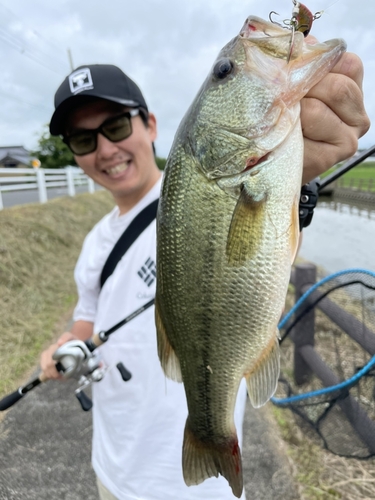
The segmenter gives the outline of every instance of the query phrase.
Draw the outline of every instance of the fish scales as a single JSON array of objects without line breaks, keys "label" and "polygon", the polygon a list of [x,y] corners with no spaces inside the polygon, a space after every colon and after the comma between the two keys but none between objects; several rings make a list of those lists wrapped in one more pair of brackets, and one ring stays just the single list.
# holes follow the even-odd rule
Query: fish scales
[{"label": "fish scales", "polygon": [[189,485],[198,484],[211,476],[225,475],[236,497],[240,497],[243,490],[241,460],[234,420],[234,410],[240,381],[245,376],[251,403],[257,407],[265,403],[275,391],[279,372],[277,325],[283,309],[292,263],[298,244],[298,206],[303,160],[303,140],[299,117],[301,97],[333,66],[345,49],[345,43],[338,39],[306,49],[302,33],[296,33],[291,61],[287,63],[290,38],[278,27],[254,17],[249,17],[239,35],[222,50],[209,75],[179,127],[166,165],[158,213],[156,320],[159,356],[166,375],[184,383],[189,413],[185,429],[182,457],[184,480]]}]

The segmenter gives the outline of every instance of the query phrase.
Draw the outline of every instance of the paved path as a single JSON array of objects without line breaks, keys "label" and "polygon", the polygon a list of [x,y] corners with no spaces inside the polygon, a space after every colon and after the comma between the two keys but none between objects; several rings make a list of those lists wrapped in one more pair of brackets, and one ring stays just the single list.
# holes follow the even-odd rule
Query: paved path
[{"label": "paved path", "polygon": [[[65,383],[48,382],[39,386],[28,394],[6,413],[0,425],[0,500],[98,500],[93,472],[90,463],[91,441],[91,413],[82,411],[74,395],[75,381],[69,381]],[[294,500],[299,498],[293,488],[287,459],[280,451],[269,417],[270,408],[266,407],[256,411],[248,406],[244,428],[245,439],[243,449],[244,477],[247,500]]]},{"label": "paved path", "polygon": [[[37,189],[31,189],[29,190],[14,191],[4,192],[0,192],[0,194],[4,208],[8,208],[13,206],[26,204],[31,203],[39,203],[39,193]],[[49,200],[61,197],[68,196],[68,187],[62,187],[60,188],[47,188],[47,199]],[[87,193],[88,189],[87,185],[83,186],[79,186],[75,185],[75,193],[78,194]],[[100,185],[95,184],[95,192],[103,189]]]}]

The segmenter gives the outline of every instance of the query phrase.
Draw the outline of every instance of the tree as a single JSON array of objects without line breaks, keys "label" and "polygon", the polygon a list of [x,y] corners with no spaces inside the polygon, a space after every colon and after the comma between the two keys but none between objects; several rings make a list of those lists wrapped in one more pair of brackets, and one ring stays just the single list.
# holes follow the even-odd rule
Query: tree
[{"label": "tree", "polygon": [[167,160],[164,158],[158,157],[156,156],[155,160],[157,165],[160,170],[164,170],[165,166]]},{"label": "tree", "polygon": [[38,141],[38,147],[35,151],[31,152],[31,155],[39,159],[41,163],[42,168],[62,168],[71,165],[76,165],[73,154],[59,136],[51,136],[47,127],[42,134]]}]

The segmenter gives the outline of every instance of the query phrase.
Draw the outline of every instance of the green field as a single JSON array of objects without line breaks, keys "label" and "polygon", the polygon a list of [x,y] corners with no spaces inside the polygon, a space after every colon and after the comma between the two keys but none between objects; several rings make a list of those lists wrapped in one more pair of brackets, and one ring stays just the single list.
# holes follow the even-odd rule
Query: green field
[{"label": "green field", "polygon": [[[337,180],[337,185],[340,187],[350,187],[354,189],[360,189],[366,191],[371,191],[375,192],[375,162],[369,162],[360,164],[354,167]],[[341,165],[334,167],[327,172],[322,176],[323,178],[327,175],[335,171],[336,169],[341,167]]]}]

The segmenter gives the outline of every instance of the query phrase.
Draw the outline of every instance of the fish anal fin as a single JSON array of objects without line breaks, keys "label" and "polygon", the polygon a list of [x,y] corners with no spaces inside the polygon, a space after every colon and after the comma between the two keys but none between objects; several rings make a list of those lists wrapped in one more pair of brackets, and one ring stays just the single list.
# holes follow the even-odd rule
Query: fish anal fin
[{"label": "fish anal fin", "polygon": [[243,186],[232,217],[228,235],[226,251],[229,264],[236,265],[241,265],[253,257],[256,253],[262,238],[264,223],[266,200],[266,195],[260,199],[255,199],[247,190],[245,186]]},{"label": "fish anal fin", "polygon": [[278,382],[280,367],[279,344],[277,335],[274,335],[270,342],[258,360],[248,373],[245,374],[249,398],[253,407],[257,408],[263,405],[272,397],[276,390]]},{"label": "fish anal fin", "polygon": [[194,434],[190,427],[188,418],[185,427],[183,449],[183,460],[182,458],[184,480],[187,486],[197,485],[210,477],[216,477],[220,474],[226,478],[231,488],[234,495],[239,498],[241,497],[243,486],[242,465],[241,454],[236,434],[219,444],[200,440]]},{"label": "fish anal fin", "polygon": [[171,379],[178,382],[182,382],[182,377],[180,363],[178,358],[167,336],[165,328],[161,317],[157,299],[156,301],[155,306],[155,321],[156,325],[157,337],[158,353],[162,368],[166,376]]}]

